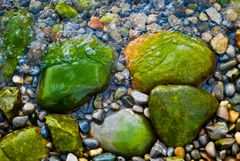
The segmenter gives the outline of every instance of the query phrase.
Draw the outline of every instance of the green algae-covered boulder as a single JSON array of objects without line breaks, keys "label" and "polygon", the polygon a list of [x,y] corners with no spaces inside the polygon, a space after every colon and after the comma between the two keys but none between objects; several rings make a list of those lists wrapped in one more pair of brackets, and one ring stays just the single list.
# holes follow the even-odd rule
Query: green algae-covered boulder
[{"label": "green algae-covered boulder", "polygon": [[91,135],[95,138],[100,142],[100,146],[106,150],[127,157],[138,156],[142,156],[149,151],[155,140],[155,137],[149,122],[145,117],[134,113],[131,109],[123,109],[122,110],[111,115],[107,117],[101,125],[94,123],[91,124]]},{"label": "green algae-covered boulder", "polygon": [[78,12],[73,8],[66,3],[64,2],[62,3],[58,3],[55,8],[55,9],[60,16],[64,18],[70,18],[68,19],[75,18],[78,14]]},{"label": "green algae-covered boulder", "polygon": [[42,138],[40,133],[40,129],[36,127],[28,127],[23,129],[15,131],[7,135],[0,140],[0,160],[3,161],[34,161],[39,160],[43,158],[48,157],[48,150],[46,146],[47,142],[47,141]]},{"label": "green algae-covered boulder", "polygon": [[0,92],[0,109],[5,115],[9,121],[12,121],[13,117],[17,115],[18,113],[18,111],[21,107],[22,102],[21,104],[20,92],[18,88],[16,87],[4,87]]},{"label": "green algae-covered boulder", "polygon": [[89,95],[101,92],[106,88],[110,79],[111,71],[111,67],[113,62],[114,56],[113,50],[109,47],[102,43],[94,37],[76,37],[69,39],[65,39],[59,42],[51,44],[48,48],[44,58],[43,57],[44,68],[41,79],[40,84],[38,88],[37,95],[38,102],[42,108],[43,108],[56,113],[61,113],[65,112],[70,111],[81,105],[87,101],[89,97]]},{"label": "green algae-covered boulder", "polygon": [[160,138],[166,145],[171,146],[183,146],[186,144],[191,142],[197,135],[203,124],[212,116],[213,116],[218,107],[218,102],[214,96],[200,89],[194,87],[183,85],[160,85],[153,89],[150,95],[149,105],[150,117],[153,124]]},{"label": "green algae-covered boulder", "polygon": [[215,63],[215,56],[213,52],[208,48],[208,45],[201,41],[177,32],[167,31],[162,31],[152,34],[148,34],[141,36],[129,43],[124,52],[126,59],[127,65],[129,68],[133,81],[133,85],[139,90],[143,92],[148,93],[155,87],[158,85],[175,84],[180,84],[197,85],[201,84],[204,80],[210,76],[214,69]]},{"label": "green algae-covered boulder", "polygon": [[0,45],[0,82],[6,81],[6,80],[10,78],[16,69],[17,63],[17,57],[23,55],[24,51],[26,48],[32,37],[32,32],[31,25],[32,27],[33,17],[27,10],[21,9],[16,11],[15,10],[11,10],[6,13],[3,17],[1,21],[1,23],[3,27],[2,35],[0,35],[2,38],[2,42]]},{"label": "green algae-covered boulder", "polygon": [[53,141],[53,143],[56,149],[59,153],[69,153],[69,152],[73,153],[78,156],[81,156],[82,154],[82,142],[80,137],[80,133],[78,129],[78,125],[74,118],[70,116],[57,114],[52,114],[47,116],[46,117],[46,124],[48,127],[50,131]]}]

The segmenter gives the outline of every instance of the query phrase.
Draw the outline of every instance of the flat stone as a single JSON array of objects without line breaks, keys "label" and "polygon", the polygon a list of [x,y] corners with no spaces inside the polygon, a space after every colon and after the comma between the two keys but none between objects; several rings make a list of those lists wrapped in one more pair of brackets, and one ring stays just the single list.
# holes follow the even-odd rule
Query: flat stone
[{"label": "flat stone", "polygon": [[217,147],[218,146],[221,148],[225,148],[223,149],[229,148],[235,143],[235,139],[233,138],[223,138],[219,140],[218,139],[215,143]]},{"label": "flat stone", "polygon": [[129,158],[133,156],[141,156],[145,154],[151,147],[155,140],[155,137],[150,124],[146,118],[137,114],[133,113],[130,109],[123,109],[105,118],[104,122],[101,125],[94,123],[91,124],[91,135],[99,141],[100,145],[104,150],[124,156]]},{"label": "flat stone", "polygon": [[105,153],[98,155],[93,158],[93,161],[115,161],[116,160],[116,156],[110,153]]},{"label": "flat stone", "polygon": [[137,104],[141,104],[139,105],[146,104],[148,101],[148,95],[147,95],[136,90],[133,90],[131,94]]},{"label": "flat stone", "polygon": [[124,51],[126,59],[127,65],[129,69],[132,76],[133,84],[136,89],[144,93],[149,93],[151,89],[160,84],[182,84],[197,85],[202,83],[202,81],[209,77],[212,73],[214,69],[215,63],[215,57],[213,53],[203,41],[198,40],[177,32],[165,31],[161,31],[153,34],[146,34],[139,37],[128,44]]},{"label": "flat stone", "polygon": [[17,130],[7,135],[0,140],[0,156],[1,160],[6,161],[18,161],[22,160],[27,161],[33,161],[40,160],[40,159],[48,157],[48,150],[46,146],[47,142],[47,141],[42,138],[40,133],[40,129],[36,127],[29,127],[19,130]]},{"label": "flat stone", "polygon": [[228,47],[228,43],[229,41],[228,37],[222,34],[223,33],[218,33],[211,41],[211,45],[213,49],[216,53],[221,54],[225,53],[225,51],[226,51]]},{"label": "flat stone", "polygon": [[46,124],[49,129],[50,132],[53,140],[53,143],[55,147],[57,152],[62,153],[72,152],[73,153],[78,156],[81,156],[83,148],[82,147],[82,142],[79,134],[78,125],[74,118],[70,116],[57,114],[51,114],[47,116],[46,117]]},{"label": "flat stone", "polygon": [[0,109],[5,115],[9,121],[13,121],[12,120],[16,115],[17,117],[18,112],[21,107],[21,98],[19,89],[16,87],[10,87],[8,88],[6,87],[1,90],[0,91]]},{"label": "flat stone", "polygon": [[217,24],[221,24],[222,20],[222,16],[221,15],[215,8],[211,7],[207,9],[206,12],[212,21],[216,22]]},{"label": "flat stone", "polygon": [[[171,146],[183,146],[186,144],[191,142],[196,137],[202,126],[207,120],[213,116],[216,111],[219,104],[214,96],[200,89],[195,88],[190,86],[178,85],[160,85],[153,89],[150,95],[149,107],[150,113],[150,117],[154,127],[155,127],[156,131],[160,138],[166,145]],[[176,127],[171,125],[178,123]]]}]

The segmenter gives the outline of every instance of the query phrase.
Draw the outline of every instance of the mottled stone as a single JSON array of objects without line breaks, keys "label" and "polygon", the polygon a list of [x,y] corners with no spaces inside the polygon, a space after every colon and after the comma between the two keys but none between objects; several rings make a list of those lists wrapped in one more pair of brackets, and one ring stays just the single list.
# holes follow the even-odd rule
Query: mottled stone
[{"label": "mottled stone", "polygon": [[228,37],[224,35],[221,33],[217,34],[211,41],[211,45],[215,52],[216,50],[216,53],[221,54],[225,53],[226,49],[227,51],[228,45],[228,41],[229,43]]},{"label": "mottled stone", "polygon": [[63,153],[71,152],[78,156],[81,156],[83,148],[82,147],[82,142],[79,134],[78,125],[74,118],[70,116],[57,114],[52,114],[47,116],[46,117],[46,124],[48,127],[50,131],[51,135],[53,139],[53,143],[58,153]]},{"label": "mottled stone", "polygon": [[47,142],[47,141],[42,138],[40,134],[40,129],[36,127],[30,127],[15,131],[7,135],[0,140],[0,155],[1,161],[34,161],[39,160],[43,158],[48,157],[48,150],[46,146]]},{"label": "mottled stone", "polygon": [[213,53],[204,42],[190,37],[180,33],[167,31],[162,31],[152,34],[148,34],[141,36],[129,43],[124,52],[129,69],[133,80],[133,84],[136,88],[142,92],[148,93],[151,89],[160,84],[182,84],[197,85],[202,83],[202,81],[209,77],[212,73],[214,69],[215,63],[215,57]]},{"label": "mottled stone", "polygon": [[[149,108],[150,112],[150,117],[153,124],[160,138],[163,142],[169,146],[182,146],[186,144],[191,142],[197,135],[202,126],[216,111],[218,106],[218,102],[215,97],[208,93],[200,89],[195,88],[190,86],[176,85],[169,85],[165,86],[161,85],[153,89],[150,96]],[[171,126],[177,123],[180,123],[176,126]]]},{"label": "mottled stone", "polygon": [[16,87],[10,87],[8,88],[6,87],[1,90],[0,91],[0,109],[5,115],[9,121],[12,121],[13,117],[15,117],[18,113],[18,112],[21,107],[21,99],[19,89]]},{"label": "mottled stone", "polygon": [[64,2],[62,4],[61,2],[59,3],[55,6],[55,9],[60,16],[64,18],[70,18],[68,19],[75,18],[78,14],[78,12],[73,8],[71,6]]}]

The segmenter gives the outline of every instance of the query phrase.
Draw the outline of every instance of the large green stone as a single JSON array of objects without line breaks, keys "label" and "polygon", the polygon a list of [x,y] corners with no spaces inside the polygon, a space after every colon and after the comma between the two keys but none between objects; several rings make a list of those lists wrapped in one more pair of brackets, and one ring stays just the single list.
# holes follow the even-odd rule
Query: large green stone
[{"label": "large green stone", "polygon": [[3,161],[34,161],[39,160],[43,158],[48,157],[48,150],[46,146],[47,142],[47,141],[42,138],[40,133],[40,129],[36,127],[28,127],[23,129],[15,131],[7,135],[0,140],[0,160]]},{"label": "large green stone", "polygon": [[13,118],[15,116],[18,114],[18,111],[21,107],[21,101],[19,89],[16,87],[11,87],[7,88],[8,87],[4,88],[0,91],[0,109],[5,115],[10,122]]},{"label": "large green stone", "polygon": [[2,38],[2,44],[0,44],[0,82],[5,81],[10,78],[16,69],[17,63],[17,57],[22,55],[32,37],[32,30],[31,28],[33,20],[31,13],[24,9],[21,9],[16,11],[14,10],[8,11],[3,17],[1,21],[1,23],[3,27],[2,35],[0,35]]},{"label": "large green stone", "polygon": [[125,156],[126,157],[138,156],[142,156],[149,151],[155,140],[155,136],[153,132],[150,124],[146,118],[135,113],[129,109],[122,109],[122,110],[107,117],[101,125],[94,123],[91,124],[91,135],[97,139],[100,143],[100,146],[104,148],[107,151],[113,152],[113,153]]},{"label": "large green stone", "polygon": [[213,52],[208,48],[208,45],[201,41],[183,34],[177,32],[167,31],[162,31],[152,34],[148,34],[141,36],[129,43],[124,52],[126,57],[126,61],[132,76],[133,81],[133,85],[139,90],[143,92],[148,93],[157,85],[176,84],[199,85],[203,81],[210,76],[214,69],[215,65],[215,56]]},{"label": "large green stone", "polygon": [[150,96],[149,106],[150,116],[152,122],[160,138],[166,145],[171,146],[183,146],[186,144],[191,142],[197,135],[202,126],[209,118],[213,116],[218,107],[218,102],[216,98],[212,95],[200,89],[194,87],[183,85],[160,85],[153,89]]},{"label": "large green stone", "polygon": [[45,68],[42,74],[42,78],[40,82],[37,93],[38,102],[41,107],[53,112],[60,113],[70,111],[81,105],[86,102],[91,94],[102,92],[106,87],[110,79],[111,71],[111,67],[113,62],[114,56],[113,50],[109,47],[102,43],[94,37],[83,38],[81,37],[73,37],[75,38],[63,40],[59,42],[51,44],[47,50],[43,61]]},{"label": "large green stone", "polygon": [[69,153],[69,152],[73,153],[78,156],[81,156],[83,148],[82,147],[82,142],[80,137],[80,133],[78,129],[78,125],[74,118],[70,116],[57,114],[52,114],[47,116],[46,117],[46,123],[50,131],[53,141],[53,143],[56,149],[59,153]]}]

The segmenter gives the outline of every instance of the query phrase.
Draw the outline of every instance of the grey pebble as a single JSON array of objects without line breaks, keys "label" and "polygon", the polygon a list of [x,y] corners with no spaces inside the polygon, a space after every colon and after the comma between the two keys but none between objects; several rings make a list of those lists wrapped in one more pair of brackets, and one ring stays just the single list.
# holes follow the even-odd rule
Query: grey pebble
[{"label": "grey pebble", "polygon": [[60,161],[60,159],[59,158],[55,156],[51,156],[49,159],[49,161]]},{"label": "grey pebble", "polygon": [[34,112],[35,108],[35,105],[29,102],[28,102],[23,106],[22,111],[24,115],[28,115]]},{"label": "grey pebble", "polygon": [[222,99],[223,101],[224,96],[224,92],[223,94],[224,90],[224,87],[222,82],[218,81],[219,82],[216,82],[215,86],[214,84],[213,92],[217,99],[221,101]]},{"label": "grey pebble", "polygon": [[222,138],[227,134],[228,130],[227,124],[224,122],[217,122],[211,125],[207,125],[206,127],[206,130],[210,138],[214,140],[217,140]]},{"label": "grey pebble", "polygon": [[99,121],[100,122],[104,121],[105,115],[105,111],[102,109],[98,109],[94,111],[92,115],[92,117],[95,121]]},{"label": "grey pebble", "polygon": [[198,160],[201,158],[199,151],[196,149],[195,149],[191,151],[191,155],[193,159]]},{"label": "grey pebble", "polygon": [[161,156],[166,156],[167,154],[167,147],[162,143],[158,140],[157,139],[157,143],[156,141],[150,152],[150,156],[153,158],[155,158]]},{"label": "grey pebble", "polygon": [[234,59],[235,60],[231,60],[225,63],[221,63],[220,65],[220,69],[221,71],[225,71],[230,69],[237,65],[237,61]]},{"label": "grey pebble", "polygon": [[236,53],[234,46],[230,45],[229,45],[226,51],[227,55],[228,55],[232,58],[234,58]]},{"label": "grey pebble", "polygon": [[199,141],[201,145],[206,145],[208,143],[209,139],[207,135],[205,134],[199,137]]},{"label": "grey pebble", "polygon": [[146,161],[144,159],[140,157],[134,156],[133,158],[132,156],[132,161]]},{"label": "grey pebble", "polygon": [[18,128],[23,127],[25,126],[28,120],[28,116],[18,116],[14,118],[12,122],[13,126]]},{"label": "grey pebble", "polygon": [[232,155],[234,155],[234,156],[238,153],[239,149],[239,147],[237,143],[234,143],[232,146]]},{"label": "grey pebble", "polygon": [[134,105],[133,107],[133,111],[137,113],[143,113],[144,111],[143,107],[139,105]]},{"label": "grey pebble", "polygon": [[167,150],[167,156],[173,156],[174,154],[174,148],[173,147],[169,147]]},{"label": "grey pebble", "polygon": [[220,151],[219,155],[220,159],[224,160],[226,156],[227,151],[225,150],[221,150],[223,151]]},{"label": "grey pebble", "polygon": [[192,144],[188,144],[185,146],[185,150],[188,152],[189,152],[193,149],[193,145]]},{"label": "grey pebble", "polygon": [[140,92],[141,91],[133,90],[131,94],[131,95],[137,104],[144,105],[142,104],[147,104],[148,100],[148,95],[145,94]]},{"label": "grey pebble", "polygon": [[144,111],[144,116],[148,118],[150,118],[149,108],[145,108]]},{"label": "grey pebble", "polygon": [[235,91],[235,85],[233,83],[230,83],[226,84],[224,88],[224,92],[226,96],[231,97],[234,95]]},{"label": "grey pebble", "polygon": [[119,99],[126,94],[127,94],[127,88],[125,87],[120,87],[115,91],[114,95],[114,99]]}]

